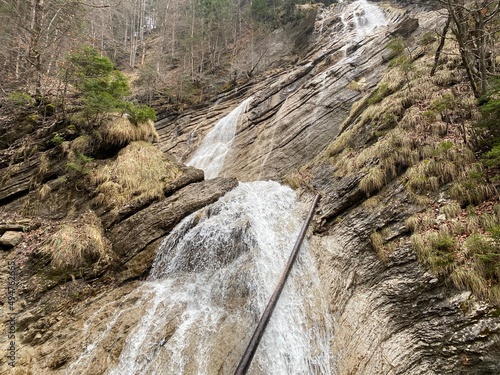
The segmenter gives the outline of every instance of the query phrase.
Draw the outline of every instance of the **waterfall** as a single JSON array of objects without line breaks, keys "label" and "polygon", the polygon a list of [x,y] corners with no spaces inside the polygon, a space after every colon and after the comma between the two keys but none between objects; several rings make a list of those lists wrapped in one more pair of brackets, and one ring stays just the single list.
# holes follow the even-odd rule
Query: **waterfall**
[{"label": "waterfall", "polygon": [[204,170],[206,180],[217,177],[224,164],[225,158],[230,148],[235,135],[238,122],[252,98],[250,97],[245,100],[237,107],[219,121],[215,126],[205,137],[197,150],[187,164],[188,165]]},{"label": "waterfall", "polygon": [[362,39],[373,31],[376,27],[381,26],[387,25],[388,23],[384,13],[381,8],[374,4],[370,4],[365,0],[359,0],[352,3],[351,11],[353,15],[354,28],[357,34],[358,39]]},{"label": "waterfall", "polygon": [[[266,305],[300,230],[306,207],[298,204],[292,190],[277,183],[259,181],[241,184],[215,203],[185,218],[163,242],[158,251],[148,280],[142,287],[144,295],[141,302],[146,308],[146,312],[128,337],[117,364],[109,373],[114,375],[135,374],[232,374]],[[316,263],[309,252],[306,240],[250,368],[249,374],[287,375],[292,374],[331,374],[331,359],[329,353],[329,343],[332,332],[327,307],[321,295]]]},{"label": "waterfall", "polygon": [[388,21],[382,9],[375,4],[368,3],[366,0],[358,0],[346,5],[340,17],[343,27],[342,31],[345,35],[343,39],[350,41],[341,48],[344,53],[344,58],[346,55],[346,51],[352,46],[360,42],[373,32],[378,27],[387,25]]}]

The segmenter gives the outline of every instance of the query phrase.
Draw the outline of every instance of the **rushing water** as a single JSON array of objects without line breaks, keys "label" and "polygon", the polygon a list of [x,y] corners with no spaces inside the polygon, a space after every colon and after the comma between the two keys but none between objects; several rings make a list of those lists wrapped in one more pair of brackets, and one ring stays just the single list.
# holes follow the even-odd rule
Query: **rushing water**
[{"label": "rushing water", "polygon": [[217,177],[224,164],[225,157],[230,149],[236,132],[237,125],[248,104],[253,99],[250,97],[245,100],[237,107],[219,121],[209,133],[207,134],[194,154],[187,164],[198,168],[204,170],[206,180]]},{"label": "rushing water", "polygon": [[[117,365],[108,373],[117,375],[130,374],[232,374],[282,271],[301,226],[306,207],[297,204],[294,191],[275,182],[253,182],[241,184],[214,204],[184,219],[160,246],[149,279],[143,287],[145,295],[142,303],[147,306],[146,312],[128,338]],[[332,332],[326,305],[322,297],[314,260],[309,253],[305,242],[251,366],[249,374],[331,374],[329,343]]]},{"label": "rushing water", "polygon": [[374,4],[369,3],[365,0],[359,0],[354,2],[347,8],[345,13],[342,15],[345,20],[346,14],[352,15],[352,20],[354,29],[357,35],[358,40],[363,38],[372,32],[379,26],[387,25],[387,20],[384,13],[381,8]]}]

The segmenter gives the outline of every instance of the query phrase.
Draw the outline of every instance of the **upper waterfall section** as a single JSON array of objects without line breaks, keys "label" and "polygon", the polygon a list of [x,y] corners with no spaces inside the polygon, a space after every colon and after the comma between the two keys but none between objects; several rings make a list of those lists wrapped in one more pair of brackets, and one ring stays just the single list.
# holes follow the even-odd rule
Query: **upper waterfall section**
[{"label": "upper waterfall section", "polygon": [[205,172],[205,179],[211,179],[217,177],[224,164],[225,158],[231,146],[236,133],[237,125],[242,115],[246,110],[248,104],[252,98],[247,98],[234,109],[226,116],[219,120],[215,126],[205,137],[189,162],[186,164],[201,169]]},{"label": "upper waterfall section", "polygon": [[359,0],[349,4],[341,15],[341,19],[345,29],[347,30],[352,29],[356,35],[356,39],[361,40],[366,36],[373,32],[378,26],[386,26],[388,23],[387,17],[380,7],[374,4],[369,3],[365,0]]},{"label": "upper waterfall section", "polygon": [[[159,123],[159,131],[162,139],[161,148],[179,157],[183,161],[191,157],[190,165],[198,165],[193,161],[200,158],[200,150],[195,149],[193,138],[198,142],[213,126],[213,117],[221,118],[230,111],[226,108],[235,108],[241,104],[243,95],[253,95],[252,102],[245,114],[245,126],[238,126],[232,142],[224,150],[223,166],[216,163],[219,175],[235,177],[242,181],[249,181],[257,179],[279,179],[308,162],[325,149],[339,134],[341,125],[349,115],[353,104],[374,90],[387,68],[387,58],[391,52],[385,47],[399,30],[414,25],[404,36],[417,36],[437,24],[439,17],[436,11],[421,11],[413,13],[404,8],[398,8],[397,4],[374,3],[364,0],[357,0],[314,9],[317,18],[306,17],[312,24],[300,30],[311,30],[306,36],[302,35],[300,40],[308,39],[293,63],[282,67],[220,96],[214,105],[200,111],[185,114],[170,124]],[[276,45],[280,41],[269,41],[269,47]]]}]

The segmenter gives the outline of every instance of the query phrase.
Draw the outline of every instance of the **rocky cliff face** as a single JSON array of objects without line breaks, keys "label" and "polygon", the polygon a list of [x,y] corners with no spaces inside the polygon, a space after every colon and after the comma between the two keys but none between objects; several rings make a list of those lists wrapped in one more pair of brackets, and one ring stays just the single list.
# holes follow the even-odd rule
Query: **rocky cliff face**
[{"label": "rocky cliff face", "polygon": [[[161,199],[135,200],[116,211],[96,210],[104,232],[118,261],[106,272],[85,278],[74,274],[66,281],[46,273],[47,261],[42,255],[25,260],[44,239],[40,229],[57,223],[36,220],[14,223],[18,218],[4,217],[8,228],[28,228],[28,238],[11,252],[2,252],[0,268],[9,275],[8,262],[22,258],[27,266],[19,269],[16,370],[20,374],[106,373],[116,363],[126,343],[126,338],[146,311],[136,290],[142,283],[137,280],[148,273],[161,240],[183,217],[216,200],[237,185],[236,179],[243,181],[290,178],[292,172],[296,173],[306,201],[308,189],[321,192],[322,198],[311,241],[329,309],[334,316],[330,346],[335,374],[495,374],[500,372],[500,320],[496,308],[473,297],[470,292],[457,290],[436,277],[419,262],[410,242],[406,219],[423,208],[407,188],[408,178],[403,176],[410,163],[392,159],[383,183],[366,187],[367,178],[384,163],[380,155],[352,162],[349,167],[333,160],[334,156],[351,160],[377,143],[394,126],[393,115],[402,123],[423,122],[422,117],[410,117],[412,104],[422,105],[421,91],[433,91],[427,87],[414,87],[411,102],[406,95],[370,114],[368,103],[379,90],[381,79],[385,80],[388,92],[395,93],[407,84],[403,76],[384,76],[393,55],[388,43],[396,36],[408,40],[416,62],[421,57],[432,60],[432,53],[418,46],[418,40],[427,32],[440,27],[442,19],[425,1],[411,7],[404,2],[382,2],[375,19],[366,19],[367,8],[345,4],[315,10],[315,17],[307,16],[294,35],[302,35],[299,42],[278,43],[286,33],[276,33],[276,43],[289,48],[289,57],[283,59],[283,50],[277,58],[294,63],[273,70],[264,78],[247,83],[217,98],[211,106],[159,121],[157,127],[160,137],[159,148],[182,162],[187,162],[211,127],[246,98],[251,97],[246,113],[240,118],[234,140],[221,173],[226,178],[204,181],[199,171],[189,168],[165,187]],[[46,169],[42,155],[36,154],[14,167],[1,164],[3,175],[10,175],[0,187],[0,199],[6,209],[13,211],[27,203],[21,197],[29,198],[30,182]],[[230,361],[236,362],[238,357],[228,343],[234,343],[249,332],[229,319],[219,333],[222,343],[214,357],[221,362],[218,373],[232,373],[223,356],[229,352]],[[83,209],[91,207],[89,198],[77,193],[60,198]],[[455,75],[442,73],[433,82],[443,90],[461,80]],[[382,233],[382,240],[391,250],[378,255],[371,237],[372,233]],[[402,154],[401,139],[387,145],[389,155]],[[162,338],[170,338],[178,325],[175,319],[165,326]],[[230,298],[229,305],[236,306],[247,296],[244,291]],[[66,216],[57,208],[51,211],[40,208],[54,219]],[[9,321],[3,320],[1,339],[6,342]],[[49,177],[54,191],[63,191],[63,185]],[[451,69],[457,62],[450,58],[446,63]],[[1,370],[12,370],[4,360]]]},{"label": "rocky cliff face", "polygon": [[[331,306],[335,319],[332,352],[336,354],[336,374],[495,374],[498,370],[500,321],[494,310],[486,304],[474,301],[468,291],[461,292],[451,289],[421,265],[409,243],[404,220],[414,212],[409,197],[403,186],[398,182],[390,185],[380,197],[380,205],[374,209],[362,205],[341,216],[337,223],[320,236],[315,236],[314,241],[317,257],[321,260],[321,278],[331,297]],[[397,240],[398,244],[387,259],[381,260],[371,248],[369,234],[377,230],[385,230],[385,241]],[[322,208],[325,212],[330,205],[326,204]]]},{"label": "rocky cliff face", "polygon": [[[316,228],[321,234],[314,236],[315,251],[321,267],[320,274],[330,298],[331,309],[335,317],[332,351],[335,355],[335,369],[338,374],[491,374],[499,372],[500,344],[500,323],[496,309],[474,299],[469,292],[454,290],[420,264],[409,240],[409,233],[404,220],[422,209],[410,195],[401,180],[396,179],[379,193],[368,193],[359,184],[376,164],[366,164],[356,172],[340,172],[327,164],[297,173],[304,184],[322,193],[321,213]],[[396,37],[408,40],[416,59],[430,52],[413,47],[424,34],[441,28],[443,19],[431,3],[379,2],[386,18],[368,37],[358,39],[353,30],[355,19],[345,19],[346,4],[319,10],[314,29],[309,38],[310,46],[294,65],[274,73],[263,82],[242,87],[222,102],[224,107],[235,108],[244,97],[252,96],[247,113],[242,119],[223,170],[226,175],[235,176],[242,180],[280,178],[316,157],[333,140],[354,128],[353,139],[343,145],[353,147],[353,155],[377,140],[373,133],[374,124],[364,120],[368,94],[373,93],[392,57],[387,44]],[[222,104],[216,104],[207,112],[194,115],[186,114],[168,125],[161,123],[162,146],[186,161],[209,124],[218,121]],[[397,243],[388,257],[383,259],[374,253],[370,233],[384,232],[384,242]],[[377,205],[363,203],[372,194],[376,195]],[[442,85],[453,85],[456,77]],[[402,77],[393,76],[394,85]],[[391,75],[384,79],[391,86]],[[398,153],[398,146],[391,146],[394,153]],[[182,128],[182,133],[173,131]]]},{"label": "rocky cliff face", "polygon": [[[182,161],[188,160],[211,124],[215,123],[228,108],[234,107],[252,92],[252,98],[246,116],[242,119],[232,148],[228,156],[222,173],[244,180],[279,178],[310,160],[327,146],[340,132],[342,123],[348,115],[353,103],[377,85],[387,64],[390,51],[385,47],[393,36],[418,37],[441,22],[439,14],[430,10],[412,14],[403,9],[385,5],[385,11],[364,17],[374,9],[344,4],[319,10],[312,31],[308,36],[307,48],[301,52],[296,63],[273,72],[259,83],[238,88],[226,98],[218,98],[222,103],[200,112],[186,114],[175,120],[162,121],[158,123],[162,149],[176,155]],[[364,22],[364,26],[359,26],[358,22]],[[308,30],[307,25],[302,25],[303,29]]]}]

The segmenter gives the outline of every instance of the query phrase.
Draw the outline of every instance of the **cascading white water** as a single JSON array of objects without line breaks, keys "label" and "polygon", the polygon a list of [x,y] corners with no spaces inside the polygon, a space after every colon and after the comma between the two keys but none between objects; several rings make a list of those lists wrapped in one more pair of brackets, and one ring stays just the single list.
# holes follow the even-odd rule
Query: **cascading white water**
[{"label": "cascading white water", "polygon": [[[282,271],[302,224],[301,213],[305,213],[305,207],[297,204],[293,190],[273,182],[243,183],[212,205],[185,218],[164,241],[158,251],[149,279],[143,286],[144,296],[141,303],[147,305],[145,314],[128,337],[117,366],[108,373],[113,375],[138,374],[232,374]],[[308,250],[306,240],[250,368],[249,374],[287,375],[292,374],[331,374],[331,359],[329,353],[329,343],[332,332],[327,307],[321,295],[316,265]]]},{"label": "cascading white water", "polygon": [[361,39],[372,32],[376,27],[381,26],[387,25],[388,22],[383,11],[377,5],[369,3],[365,0],[360,0],[353,2],[347,11],[353,14],[354,29],[359,39]]},{"label": "cascading white water", "polygon": [[[212,205],[193,214],[182,221],[165,240],[159,249],[149,278],[137,292],[142,296],[130,311],[141,311],[141,315],[129,333],[117,361],[106,373],[114,375],[151,374],[193,375],[232,374],[254,330],[288,257],[300,228],[306,208],[297,203],[293,190],[273,182],[243,183]],[[298,258],[261,342],[249,371],[250,375],[327,375],[332,373],[333,358],[329,350],[329,343],[333,334],[331,320],[318,278],[316,265],[305,240]],[[218,176],[235,135],[237,124],[252,98],[248,98],[219,122],[206,136],[188,164],[203,169],[207,179]],[[384,14],[377,6],[359,0],[345,6],[342,18],[344,25],[342,39],[348,41],[347,47],[362,40],[378,26],[387,24]],[[87,374],[86,370],[95,357],[94,349],[110,331],[115,330],[121,312],[106,325],[105,329],[70,368],[68,374]],[[321,84],[326,87],[331,73],[329,68],[320,76]],[[349,60],[345,56],[331,70],[337,70]],[[316,108],[322,105],[323,95],[317,98]]]},{"label": "cascading white water", "polygon": [[350,41],[341,49],[345,52],[350,46],[361,41],[378,27],[387,25],[388,21],[382,9],[375,4],[369,3],[365,0],[358,0],[351,3],[347,4],[340,17],[343,25],[342,33],[347,34],[340,38]]},{"label": "cascading white water", "polygon": [[245,100],[237,107],[219,121],[215,126],[205,137],[197,150],[186,164],[204,170],[206,180],[217,177],[224,164],[225,158],[230,148],[235,135],[238,122],[252,98],[250,97]]}]

